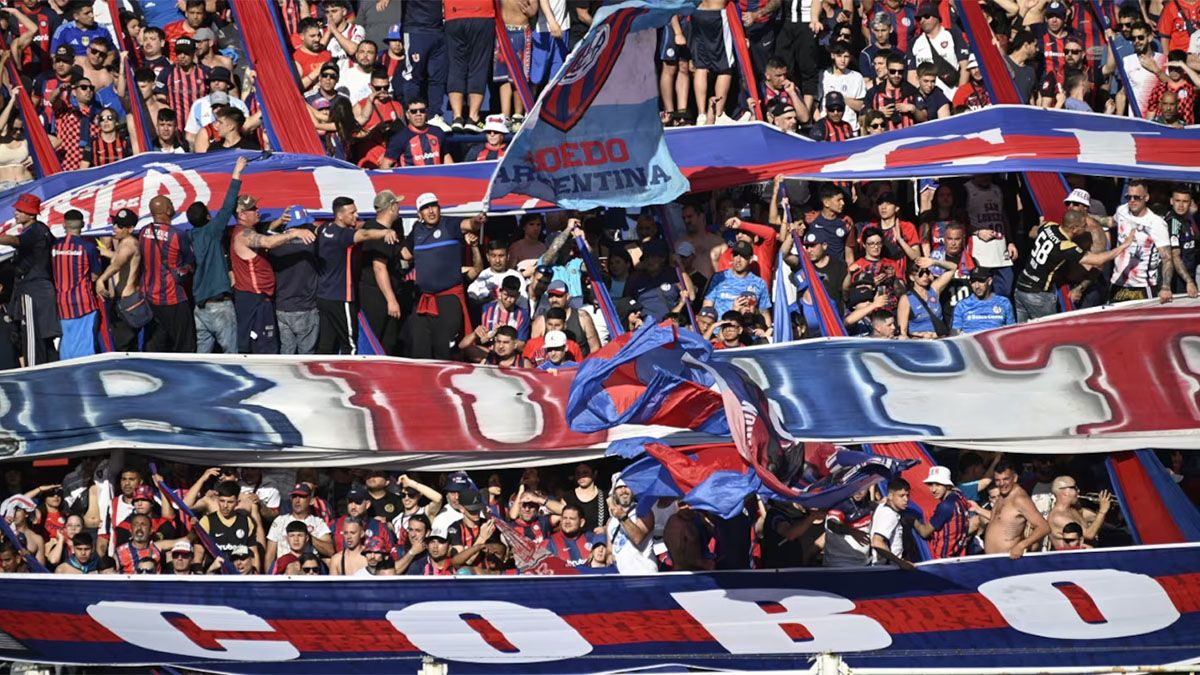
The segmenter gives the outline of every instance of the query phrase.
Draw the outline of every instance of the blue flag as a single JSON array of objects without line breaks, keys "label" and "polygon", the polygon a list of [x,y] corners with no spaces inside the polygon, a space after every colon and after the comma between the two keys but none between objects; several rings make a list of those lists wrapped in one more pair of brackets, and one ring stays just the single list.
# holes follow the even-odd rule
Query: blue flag
[{"label": "blue flag", "polygon": [[598,10],[588,34],[574,49],[561,70],[543,92],[493,174],[487,193],[487,201],[515,193],[550,201],[565,208],[584,210],[602,206],[630,207],[669,202],[689,190],[689,185],[668,151],[658,110],[659,91],[654,59],[659,29],[677,14],[690,15],[696,5],[694,0],[630,0]]}]

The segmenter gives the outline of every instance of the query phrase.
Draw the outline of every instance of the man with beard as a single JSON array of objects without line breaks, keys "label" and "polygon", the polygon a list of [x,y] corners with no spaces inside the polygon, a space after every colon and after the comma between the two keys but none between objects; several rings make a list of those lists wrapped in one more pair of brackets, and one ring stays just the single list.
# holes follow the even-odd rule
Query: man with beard
[{"label": "man with beard", "polygon": [[355,575],[369,564],[363,552],[365,528],[363,522],[356,518],[347,518],[342,524],[341,534],[344,544],[343,548],[330,559],[330,569],[332,574],[341,575]]},{"label": "man with beard", "polygon": [[130,520],[130,541],[114,550],[113,555],[117,562],[119,572],[126,574],[135,574],[140,563],[148,561],[153,563],[157,567],[161,566],[163,556],[162,551],[171,547],[174,543],[167,541],[151,542],[151,530],[152,520],[149,515],[142,513],[135,513]]},{"label": "man with beard", "polygon": [[586,528],[585,516],[581,508],[567,503],[561,510],[560,527],[547,538],[547,548],[551,554],[563,560],[569,567],[575,567],[586,563],[590,557],[593,545],[589,534]]},{"label": "man with beard", "polygon": [[1149,97],[1159,83],[1157,73],[1163,69],[1168,60],[1167,55],[1153,52],[1153,36],[1151,27],[1143,21],[1138,21],[1133,24],[1130,33],[1135,52],[1124,57],[1123,64],[1129,85],[1128,89],[1122,94],[1126,97],[1133,96],[1141,112],[1146,110]]},{"label": "man with beard", "polygon": [[[994,469],[994,482],[998,490],[998,500],[992,511],[984,540],[985,552],[989,554],[1008,553],[1011,559],[1018,559],[1032,546],[1039,542],[1050,533],[1050,526],[1038,511],[1028,493],[1017,484],[1017,474],[1012,464],[1002,460]],[[1026,531],[1032,532],[1026,537]]]}]

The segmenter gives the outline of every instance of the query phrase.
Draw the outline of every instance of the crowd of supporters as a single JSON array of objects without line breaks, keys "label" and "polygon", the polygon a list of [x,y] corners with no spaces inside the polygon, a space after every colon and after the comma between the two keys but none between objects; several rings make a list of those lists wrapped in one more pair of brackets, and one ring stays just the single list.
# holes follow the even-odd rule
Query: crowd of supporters
[{"label": "crowd of supporters", "polygon": [[[118,465],[92,457],[59,469],[9,466],[0,489],[0,513],[16,538],[0,542],[0,573],[29,572],[41,568],[61,574],[220,574],[275,574],[394,575],[516,574],[535,566],[547,554],[558,571],[640,573],[687,570],[897,565],[909,570],[921,546],[936,560],[990,552],[1018,557],[1029,551],[1124,545],[1131,540],[1099,459],[1085,456],[1036,456],[1026,465],[997,454],[936,452],[956,467],[934,466],[924,480],[938,505],[923,518],[906,511],[911,487],[902,478],[858,494],[831,509],[806,510],[793,504],[748,498],[740,516],[720,518],[672,499],[641,500],[620,480],[618,460],[498,472],[417,474],[362,468],[320,470],[202,467],[160,463],[166,475],[150,474],[145,464]],[[1174,478],[1194,493],[1197,476],[1186,474],[1181,452],[1159,454]]]}]

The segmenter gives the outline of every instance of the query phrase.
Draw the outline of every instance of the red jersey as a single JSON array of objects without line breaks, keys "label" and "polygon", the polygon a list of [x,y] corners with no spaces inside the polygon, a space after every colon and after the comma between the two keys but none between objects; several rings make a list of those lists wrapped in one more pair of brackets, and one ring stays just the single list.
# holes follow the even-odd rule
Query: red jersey
[{"label": "red jersey", "polygon": [[[267,259],[255,252],[253,258],[245,259],[230,250],[230,261],[234,279],[233,286],[236,290],[273,297],[276,287],[274,270]],[[232,236],[237,237],[248,228],[239,225]]]},{"label": "red jersey", "polygon": [[1169,0],[1164,3],[1158,23],[1158,31],[1161,36],[1169,39],[1168,51],[1179,50],[1188,51],[1191,34],[1200,29],[1200,0],[1193,0],[1189,2],[1182,0]]},{"label": "red jersey", "polygon": [[495,6],[492,0],[444,0],[443,8],[445,21],[460,19],[480,18],[493,19],[495,15]]},{"label": "red jersey", "polygon": [[[754,235],[761,239],[761,243],[753,244],[754,258],[749,267],[750,271],[760,277],[770,286],[773,280],[775,257],[778,244],[775,229],[769,226],[742,221],[738,229]],[[719,258],[716,271],[723,271],[729,269],[732,264],[732,249],[727,248]]]}]

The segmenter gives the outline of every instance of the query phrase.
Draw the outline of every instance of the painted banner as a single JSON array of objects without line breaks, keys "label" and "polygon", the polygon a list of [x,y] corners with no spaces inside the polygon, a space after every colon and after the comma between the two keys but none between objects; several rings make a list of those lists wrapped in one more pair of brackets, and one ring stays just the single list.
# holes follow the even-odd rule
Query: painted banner
[{"label": "painted banner", "polygon": [[663,427],[625,427],[594,433],[573,432],[567,425],[564,411],[571,377],[544,371],[382,357],[306,357],[143,354],[137,355],[110,354],[0,373],[0,457],[34,458],[100,449],[127,448],[153,450],[156,456],[203,464],[386,464],[414,469],[443,470],[571,462],[581,457],[599,457],[610,441],[632,435],[668,436],[671,443],[695,442],[712,437]]},{"label": "painted banner", "polygon": [[717,351],[712,358],[739,366],[767,392],[787,431],[797,438],[847,443],[918,440],[956,447],[1029,452],[1103,452],[1143,447],[1200,448],[1200,333],[1200,300],[1180,297],[1167,306],[1148,301],[1082,311],[1035,322],[941,340],[883,340],[864,338],[824,338],[781,345]]},{"label": "painted banner", "polygon": [[101,664],[105,667],[164,664],[217,673],[366,673],[418,671],[423,654],[447,664],[450,673],[589,673],[679,664],[705,669],[806,671],[813,655],[829,651],[842,656],[850,667],[919,672],[942,666],[986,672],[998,670],[1196,663],[1200,656],[1200,544],[1033,554],[1015,561],[997,556],[921,564],[914,573],[885,568],[540,577],[200,577],[0,575],[0,659],[45,663]]},{"label": "painted banner", "polygon": [[659,113],[658,77],[654,64],[659,29],[676,15],[692,13],[696,0],[629,0],[599,9],[587,34],[573,49],[562,68],[542,92],[504,157],[500,159],[487,191],[490,199],[520,192],[564,207],[583,210],[602,206],[633,207],[669,202],[687,191],[689,186],[668,150]]},{"label": "painted banner", "polygon": [[[1195,177],[1195,157],[1200,156],[1200,128],[1176,129],[1142,120],[1014,106],[997,106],[878,135],[839,143],[819,143],[785,133],[763,123],[671,129],[665,133],[667,148],[694,191],[705,191],[770,180],[780,173],[807,178],[846,180],[958,175],[986,172],[1046,171],[1191,182]],[[485,210],[495,214],[552,208],[549,202],[514,193],[484,203],[488,182],[497,166],[495,161],[368,171],[332,158],[307,155],[277,154],[250,164],[244,175],[244,191],[257,197],[263,210],[276,213],[291,205],[301,205],[317,218],[331,217],[332,201],[340,195],[355,198],[363,218],[370,217],[374,196],[385,188],[405,197],[399,204],[404,215],[414,215],[417,194],[435,192],[449,214],[468,215]],[[150,198],[160,194],[171,197],[181,214],[192,201],[204,201],[215,213],[226,190],[237,154],[258,157],[258,153],[230,152],[208,155],[142,154],[107,166],[59,174],[0,193],[0,234],[12,229],[12,205],[21,192],[31,192],[43,199],[42,220],[55,229],[61,226],[63,212],[77,208],[84,213],[92,233],[108,231],[107,215],[127,205],[145,215]]]}]

